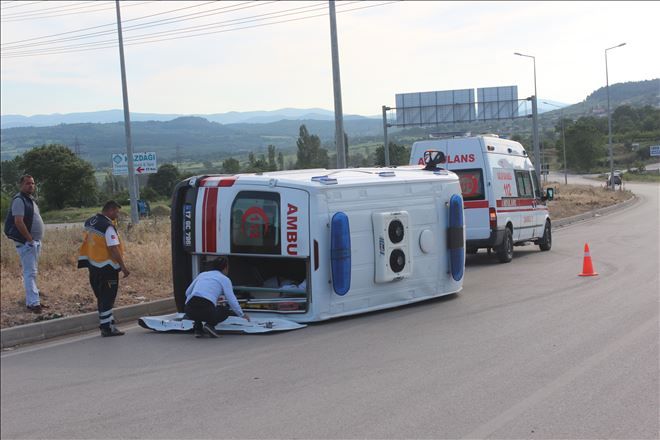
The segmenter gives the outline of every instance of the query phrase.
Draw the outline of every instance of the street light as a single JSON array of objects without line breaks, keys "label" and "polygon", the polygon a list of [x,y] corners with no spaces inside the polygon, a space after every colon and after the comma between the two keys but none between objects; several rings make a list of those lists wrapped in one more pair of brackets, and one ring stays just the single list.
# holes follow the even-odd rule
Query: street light
[{"label": "street light", "polygon": [[613,152],[612,147],[612,140],[611,119],[610,104],[609,83],[608,72],[607,51],[616,48],[624,46],[626,44],[625,42],[618,45],[607,48],[604,50],[605,56],[606,78],[607,106],[608,120],[608,145],[610,164],[610,176],[609,181],[611,189],[615,188],[614,179]]},{"label": "street light", "polygon": [[561,128],[562,132],[563,153],[564,171],[565,183],[567,186],[567,171],[566,152],[565,133],[564,128],[564,124],[563,107],[544,101],[544,104],[552,106],[560,109]]},{"label": "street light", "polygon": [[533,116],[533,144],[535,160],[535,166],[537,177],[541,176],[541,158],[539,141],[538,124],[538,109],[536,75],[536,69],[535,56],[524,54],[518,52],[514,52],[514,55],[531,58],[533,59],[534,73],[534,99],[532,104]]}]

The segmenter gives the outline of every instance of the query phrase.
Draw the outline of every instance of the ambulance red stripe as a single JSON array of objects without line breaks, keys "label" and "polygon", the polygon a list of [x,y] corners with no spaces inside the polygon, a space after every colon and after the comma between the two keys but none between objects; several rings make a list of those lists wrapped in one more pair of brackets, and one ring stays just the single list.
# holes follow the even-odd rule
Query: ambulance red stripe
[{"label": "ambulance red stripe", "polygon": [[464,209],[485,208],[489,208],[487,200],[479,200],[477,201],[463,201]]},{"label": "ambulance red stripe", "polygon": [[215,253],[217,248],[217,237],[216,233],[217,229],[217,208],[218,188],[216,187],[206,188],[205,195],[205,208],[204,218],[206,222],[204,227],[205,231],[204,237],[205,248],[205,252]]},{"label": "ambulance red stripe", "polygon": [[206,252],[206,236],[207,212],[207,208],[208,190],[205,189],[203,198],[202,207],[202,226],[201,230],[202,240],[202,252]]},{"label": "ambulance red stripe", "polygon": [[532,206],[536,203],[536,199],[524,199],[508,198],[503,200],[497,200],[496,205],[498,208],[503,207],[507,208],[508,207]]}]

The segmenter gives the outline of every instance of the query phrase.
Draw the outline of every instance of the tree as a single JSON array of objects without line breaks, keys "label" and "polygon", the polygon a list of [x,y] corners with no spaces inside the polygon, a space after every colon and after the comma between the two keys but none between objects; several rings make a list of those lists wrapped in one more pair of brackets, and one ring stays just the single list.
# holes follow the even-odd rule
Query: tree
[{"label": "tree", "polygon": [[22,156],[17,156],[10,160],[1,161],[1,169],[0,173],[2,185],[2,191],[12,195],[17,192],[17,185],[21,175],[23,174]]},{"label": "tree", "polygon": [[279,170],[284,170],[284,157],[282,152],[278,152],[278,156],[277,160],[279,168]]},{"label": "tree", "polygon": [[[389,153],[390,165],[408,165],[410,158],[410,149],[402,145],[400,145],[390,142],[389,145],[390,146]],[[376,148],[372,162],[377,165],[384,166],[385,164],[384,149],[382,145]]]},{"label": "tree", "polygon": [[269,171],[269,165],[266,160],[265,155],[261,154],[258,159],[255,157],[254,153],[250,152],[248,158],[248,163],[245,167],[244,172],[249,173],[255,173]]},{"label": "tree", "polygon": [[277,168],[276,157],[276,147],[273,145],[268,145],[268,171],[277,171],[278,167]]},{"label": "tree", "polygon": [[174,187],[180,179],[180,174],[178,168],[172,164],[164,164],[159,167],[156,173],[149,175],[147,187],[152,188],[157,194],[168,197],[171,196]]},{"label": "tree", "polygon": [[231,174],[235,174],[240,172],[240,165],[239,161],[231,157],[223,161],[222,166],[222,172],[224,173]]},{"label": "tree", "polygon": [[90,163],[79,158],[66,145],[52,144],[35,148],[25,153],[22,160],[25,173],[30,174],[34,177],[41,194],[45,201],[43,209],[61,209],[67,206],[94,206],[97,202],[98,190],[93,168]]},{"label": "tree", "polygon": [[113,198],[113,196],[126,188],[126,179],[119,176],[113,175],[111,171],[107,171],[106,175],[104,176],[104,180],[102,185],[101,190],[104,194],[105,198]]},{"label": "tree", "polygon": [[297,160],[296,167],[297,169],[322,168],[326,168],[328,165],[328,154],[327,150],[321,147],[321,142],[319,137],[315,135],[310,135],[305,125],[304,124],[300,126],[299,133],[299,137],[296,143],[298,151],[297,152]]},{"label": "tree", "polygon": [[594,168],[605,153],[605,148],[603,142],[604,137],[599,122],[592,117],[583,117],[565,127],[567,161],[574,170],[579,171],[588,171]]}]

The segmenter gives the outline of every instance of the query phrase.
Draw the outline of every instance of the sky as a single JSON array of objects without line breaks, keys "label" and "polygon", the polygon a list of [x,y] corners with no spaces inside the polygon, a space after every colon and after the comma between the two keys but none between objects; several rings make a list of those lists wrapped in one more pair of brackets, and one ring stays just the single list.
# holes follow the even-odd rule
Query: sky
[{"label": "sky", "polygon": [[[534,60],[512,54],[518,52],[535,56],[538,98],[575,104],[606,83],[604,49],[625,42],[625,46],[608,51],[609,83],[660,78],[657,25],[660,14],[660,2],[425,2],[384,0],[363,2],[336,1],[343,114],[379,115],[382,105],[394,106],[396,93],[517,85],[520,98],[534,94]],[[236,111],[274,110],[287,107],[334,109],[328,2],[198,1],[120,1],[124,33],[126,70],[130,111],[144,113],[206,114]],[[123,108],[114,1],[16,1],[0,1],[2,56],[0,66],[1,113],[27,115],[100,111]],[[80,52],[80,45],[104,40],[106,48]],[[137,45],[131,39],[141,36],[143,41],[161,40]],[[48,40],[81,37],[67,42]],[[130,28],[148,22],[150,27]],[[105,31],[108,35],[88,35]]]}]

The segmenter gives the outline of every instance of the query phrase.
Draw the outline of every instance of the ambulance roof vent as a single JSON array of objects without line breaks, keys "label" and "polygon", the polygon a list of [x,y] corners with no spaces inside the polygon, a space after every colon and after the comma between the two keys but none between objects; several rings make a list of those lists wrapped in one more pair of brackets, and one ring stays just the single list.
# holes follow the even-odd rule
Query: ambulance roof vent
[{"label": "ambulance roof vent", "polygon": [[440,169],[436,171],[435,170],[433,174],[438,175],[447,175],[450,173],[446,170],[444,169]]},{"label": "ambulance roof vent", "polygon": [[395,177],[395,175],[396,175],[394,171],[382,171],[377,174],[381,177]]},{"label": "ambulance roof vent", "polygon": [[337,179],[336,178],[332,178],[326,175],[322,176],[313,176],[310,180],[326,185],[333,185],[338,183]]}]

